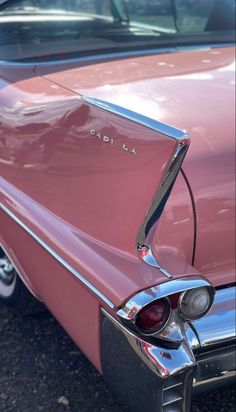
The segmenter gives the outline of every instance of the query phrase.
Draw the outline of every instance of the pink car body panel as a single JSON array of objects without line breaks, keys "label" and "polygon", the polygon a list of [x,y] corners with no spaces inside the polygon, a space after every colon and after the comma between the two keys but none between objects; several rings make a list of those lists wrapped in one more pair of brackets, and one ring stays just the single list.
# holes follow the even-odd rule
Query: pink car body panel
[{"label": "pink car body panel", "polygon": [[[235,278],[235,242],[234,238],[235,218],[235,118],[234,114],[235,100],[234,92],[235,72],[235,56],[233,47],[224,47],[213,49],[190,51],[122,60],[122,62],[113,61],[82,68],[59,72],[46,77],[52,81],[60,84],[80,94],[97,98],[114,103],[163,122],[188,131],[192,139],[191,146],[183,167],[190,184],[196,208],[197,218],[197,237],[195,261],[195,267],[209,278],[216,285],[234,282]],[[164,267],[170,260],[169,256],[163,263]],[[155,246],[158,254],[159,247]]]},{"label": "pink car body panel", "polygon": [[[29,274],[31,283],[33,284],[34,291],[36,290],[51,312],[63,326],[83,352],[91,361],[95,365],[97,369],[101,371],[99,347],[99,303],[87,289],[67,271],[49,254],[22,229],[10,218],[1,212],[1,233],[0,240],[6,250],[12,251],[11,257],[18,270],[20,275]],[[30,286],[27,279],[26,280],[27,286]],[[38,263],[42,261],[42,265]],[[15,256],[18,257],[16,261]]]},{"label": "pink car body panel", "polygon": [[[1,68],[0,147],[0,201],[44,242],[79,273],[105,297],[105,301],[93,294],[56,261],[20,227],[1,211],[1,243],[12,252],[13,260],[30,289],[41,298],[97,368],[101,370],[99,350],[99,310],[101,305],[111,312],[140,290],[168,281],[158,269],[148,266],[137,257],[136,236],[174,148],[174,141],[166,136],[93,106],[82,100],[79,96],[90,96],[114,103],[189,132],[192,138],[192,143],[183,168],[190,190],[183,175],[179,175],[155,233],[154,250],[160,264],[176,278],[202,272],[216,287],[234,282],[234,135],[234,119],[229,106],[234,104],[232,87],[234,56],[233,47],[209,50],[185,52],[128,59],[74,68],[57,67],[57,73],[47,74],[47,69],[37,68],[37,76],[29,71]],[[93,129],[114,140],[114,144],[101,141],[89,132]],[[216,100],[214,90],[220,88],[220,100]],[[137,156],[130,152],[135,148]],[[197,227],[197,239],[193,238]],[[195,209],[197,220],[193,221]],[[122,150],[123,144],[128,150]],[[83,315],[86,311],[86,323]]]}]

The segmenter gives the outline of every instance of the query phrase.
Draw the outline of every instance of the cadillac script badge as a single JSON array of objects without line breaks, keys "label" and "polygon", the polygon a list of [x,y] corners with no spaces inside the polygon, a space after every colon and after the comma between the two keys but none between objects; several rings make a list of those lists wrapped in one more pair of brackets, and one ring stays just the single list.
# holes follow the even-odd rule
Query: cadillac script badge
[{"label": "cadillac script badge", "polygon": [[[94,129],[91,129],[90,134],[95,137],[102,142],[112,145],[117,146],[114,139],[105,135],[102,135],[100,132],[96,133],[98,132]],[[128,153],[136,156],[137,154],[137,152],[135,148],[127,146],[126,144],[121,144],[120,147],[123,150]]]}]

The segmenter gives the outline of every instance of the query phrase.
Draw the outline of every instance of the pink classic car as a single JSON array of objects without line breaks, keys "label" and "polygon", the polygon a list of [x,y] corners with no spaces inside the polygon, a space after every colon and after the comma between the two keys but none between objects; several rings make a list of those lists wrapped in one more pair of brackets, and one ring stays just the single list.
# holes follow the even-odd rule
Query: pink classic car
[{"label": "pink classic car", "polygon": [[0,0],[0,302],[25,313],[36,310],[39,301],[44,303],[98,370],[128,410],[138,412],[186,412],[190,410],[192,394],[232,382],[235,366],[234,342],[235,256],[234,233],[235,178],[234,111],[235,58],[234,52],[235,0],[196,1],[192,0],[166,1],[161,13],[148,12],[148,3],[118,0],[59,1],[33,0]]}]

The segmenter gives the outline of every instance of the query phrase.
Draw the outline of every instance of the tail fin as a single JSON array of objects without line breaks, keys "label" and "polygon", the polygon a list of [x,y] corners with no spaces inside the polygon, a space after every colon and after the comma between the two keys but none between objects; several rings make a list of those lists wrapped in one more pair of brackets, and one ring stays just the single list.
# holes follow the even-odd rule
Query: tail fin
[{"label": "tail fin", "polygon": [[[119,206],[119,214],[122,218],[123,234],[126,233],[127,238],[134,244],[134,234],[138,233],[136,240],[136,247],[140,255],[147,263],[159,267],[151,251],[153,230],[162,213],[189,147],[190,141],[189,135],[185,132],[109,103],[91,98],[83,98],[87,103],[111,114],[109,123],[101,129],[96,125],[100,123],[95,116],[92,132],[94,136],[102,142],[110,141],[120,150],[112,162],[112,168],[109,172],[114,177],[114,181],[108,192],[108,196],[116,198],[117,202],[114,206],[114,212]],[[119,188],[115,196],[113,191]],[[121,152],[126,151],[127,157]],[[114,136],[117,139],[115,143]]]}]

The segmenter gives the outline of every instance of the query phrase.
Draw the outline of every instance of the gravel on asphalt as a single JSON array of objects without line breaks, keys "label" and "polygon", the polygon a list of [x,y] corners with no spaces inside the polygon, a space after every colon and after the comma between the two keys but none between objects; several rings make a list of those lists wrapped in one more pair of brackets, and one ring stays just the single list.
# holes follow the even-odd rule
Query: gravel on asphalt
[{"label": "gravel on asphalt", "polygon": [[[104,383],[102,378],[96,370],[79,350],[53,317],[48,312],[32,317],[24,317],[0,307],[0,412],[89,412],[124,412],[114,399],[111,393]],[[193,400],[192,412],[235,412],[235,390],[232,386],[205,395]]]}]

